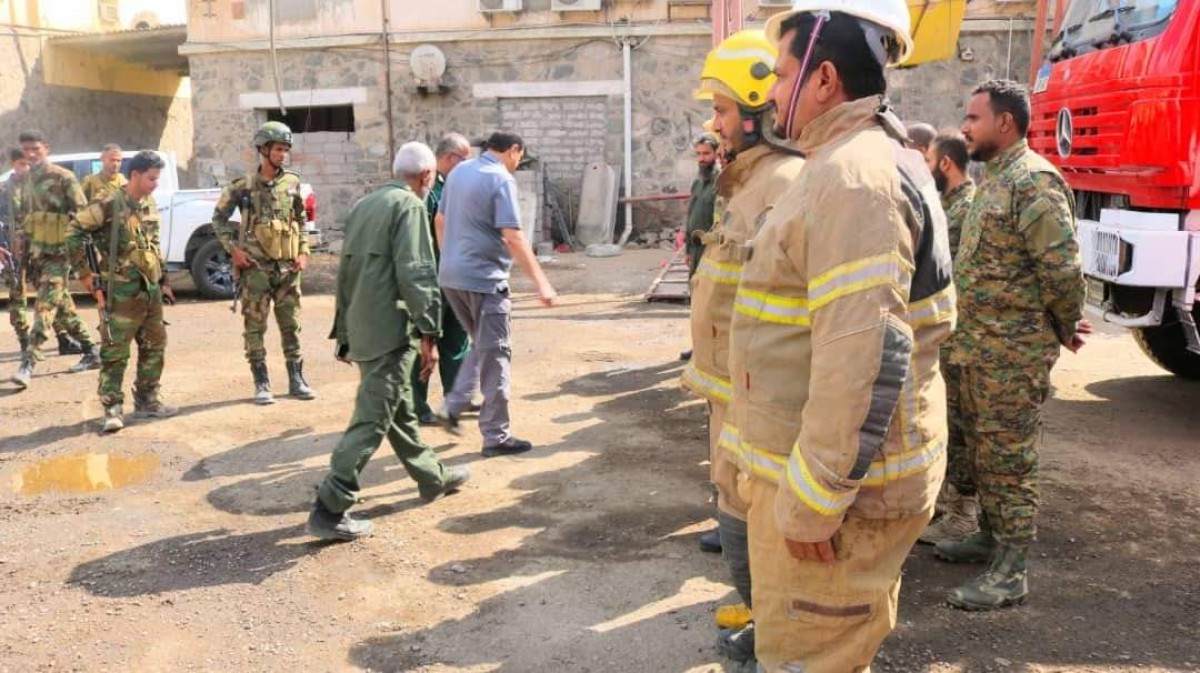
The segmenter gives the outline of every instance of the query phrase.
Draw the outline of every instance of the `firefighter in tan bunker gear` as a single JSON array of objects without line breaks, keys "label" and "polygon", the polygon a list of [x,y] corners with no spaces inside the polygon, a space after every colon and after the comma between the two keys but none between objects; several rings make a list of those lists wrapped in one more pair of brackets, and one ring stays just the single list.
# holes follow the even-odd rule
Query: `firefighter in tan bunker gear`
[{"label": "firefighter in tan bunker gear", "polygon": [[866,671],[895,623],[902,562],[929,520],[945,469],[946,415],[944,386],[938,368],[939,346],[953,329],[955,309],[945,217],[923,156],[902,146],[905,130],[886,103],[885,66],[903,62],[912,49],[908,8],[904,0],[795,0],[791,9],[769,19],[766,34],[778,43],[777,82],[770,93],[778,110],[775,131],[807,157],[801,173],[767,215],[745,266],[735,302],[729,361],[733,394],[720,444],[737,453],[744,475],[739,481],[739,496],[747,503],[757,656],[761,671],[839,673]]},{"label": "firefighter in tan bunker gear", "polygon": [[[717,448],[731,389],[728,369],[729,335],[735,296],[749,242],[753,238],[771,204],[781,197],[800,171],[804,161],[793,154],[777,150],[763,141],[763,114],[769,103],[768,93],[773,84],[776,49],[761,30],[745,30],[730,36],[708,54],[695,98],[711,101],[714,115],[712,125],[730,159],[716,181],[721,209],[716,214],[716,225],[703,235],[704,251],[693,280],[691,322],[694,353],[683,375],[683,385],[707,400],[710,412],[710,477],[717,489],[719,529],[723,552],[736,588],[745,604],[751,605],[751,582],[746,539],[746,505],[738,498],[736,457]],[[753,658],[753,626],[745,630],[722,631],[720,641],[722,653],[741,662]]]}]

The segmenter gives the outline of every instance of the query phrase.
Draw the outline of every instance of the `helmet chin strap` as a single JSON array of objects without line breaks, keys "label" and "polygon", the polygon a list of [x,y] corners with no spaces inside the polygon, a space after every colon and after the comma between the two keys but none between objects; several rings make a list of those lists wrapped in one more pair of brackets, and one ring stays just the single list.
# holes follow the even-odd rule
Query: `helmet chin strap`
[{"label": "helmet chin strap", "polygon": [[794,133],[795,121],[795,113],[801,91],[805,82],[815,46],[825,24],[831,18],[828,11],[816,12],[816,22],[811,33],[799,73],[792,90],[788,109],[786,113],[786,122],[785,131],[787,139],[791,139]]},{"label": "helmet chin strap", "polygon": [[271,159],[271,146],[275,143],[268,143],[259,147],[260,156],[266,160],[277,172],[282,172],[284,167],[280,164]]}]

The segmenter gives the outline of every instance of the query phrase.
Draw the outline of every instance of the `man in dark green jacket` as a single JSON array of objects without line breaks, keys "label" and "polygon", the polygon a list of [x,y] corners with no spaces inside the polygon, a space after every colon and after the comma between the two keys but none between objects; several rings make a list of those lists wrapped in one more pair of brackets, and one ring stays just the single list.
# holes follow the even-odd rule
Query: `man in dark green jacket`
[{"label": "man in dark green jacket", "polygon": [[[444,395],[452,390],[460,368],[470,350],[469,336],[442,296],[442,332],[437,344],[440,357],[438,371]],[[437,213],[446,178],[455,167],[471,156],[471,145],[465,137],[456,133],[450,133],[443,137],[436,146],[437,171],[434,184],[425,200],[432,230],[433,219]],[[436,425],[440,423],[428,403],[428,379],[422,380],[419,368],[413,368],[412,378],[416,413],[421,426]],[[437,248],[435,239],[435,258],[441,258]]]},{"label": "man in dark green jacket", "polygon": [[392,169],[398,179],[386,184],[358,202],[346,219],[344,242],[337,275],[335,324],[331,336],[337,343],[337,359],[359,365],[361,379],[351,423],[331,455],[331,470],[322,482],[308,524],[309,533],[328,540],[351,540],[371,534],[372,523],[353,519],[345,513],[360,497],[362,471],[385,436],[427,503],[456,490],[470,477],[466,467],[445,468],[430,448],[420,440],[409,375],[419,348],[422,379],[427,380],[438,364],[436,344],[441,328],[441,295],[437,284],[432,237],[423,200],[433,184],[436,163],[432,151],[421,143],[408,143],[399,149]]},{"label": "man in dark green jacket", "polygon": [[694,274],[704,251],[704,244],[701,239],[701,235],[711,230],[714,224],[715,203],[717,195],[717,151],[720,143],[715,137],[706,134],[699,137],[695,146],[698,165],[698,175],[691,187],[691,198],[688,205],[686,240],[689,268],[689,277]]}]

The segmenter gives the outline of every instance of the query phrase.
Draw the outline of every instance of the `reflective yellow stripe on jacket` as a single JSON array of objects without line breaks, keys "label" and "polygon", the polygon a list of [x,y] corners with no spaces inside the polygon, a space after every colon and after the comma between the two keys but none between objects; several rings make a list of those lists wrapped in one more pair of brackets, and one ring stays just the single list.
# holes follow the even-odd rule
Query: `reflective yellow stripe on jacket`
[{"label": "reflective yellow stripe on jacket", "polygon": [[698,275],[718,284],[736,285],[741,281],[743,267],[741,264],[717,262],[705,256],[701,261],[697,270]]},{"label": "reflective yellow stripe on jacket", "polygon": [[727,405],[732,396],[732,385],[730,381],[705,372],[699,369],[693,359],[683,373],[683,381],[686,386],[697,393],[707,397],[713,398]]},{"label": "reflective yellow stripe on jacket", "polygon": [[[740,286],[734,307],[737,312],[762,321],[788,325],[810,326],[812,313],[841,298],[876,287],[892,285],[905,294],[911,282],[911,272],[897,253],[886,253],[841,264],[815,277],[809,285],[806,293],[799,295],[787,295],[753,290]],[[951,297],[951,311],[954,304]]]},{"label": "reflective yellow stripe on jacket", "polygon": [[[789,457],[761,449],[741,440],[737,428],[730,424],[724,424],[718,444],[737,458],[740,466],[748,472],[777,484],[786,476],[789,489],[814,511],[828,515],[838,514],[848,509],[855,499],[854,492],[838,495],[822,487],[812,475],[798,447],[794,447]],[[859,485],[867,487],[881,487],[906,477],[926,471],[940,459],[946,448],[944,440],[933,440],[918,448],[895,455],[885,456],[872,462],[867,474]]]}]

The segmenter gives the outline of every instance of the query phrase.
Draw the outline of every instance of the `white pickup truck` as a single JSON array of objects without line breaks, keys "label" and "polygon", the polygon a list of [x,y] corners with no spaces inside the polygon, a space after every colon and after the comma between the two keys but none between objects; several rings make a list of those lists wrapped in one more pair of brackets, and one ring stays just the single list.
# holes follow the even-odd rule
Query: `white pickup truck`
[{"label": "white pickup truck", "polygon": [[[234,290],[230,259],[217,240],[211,224],[212,215],[222,189],[181,190],[175,156],[171,153],[157,152],[167,166],[162,170],[158,188],[153,195],[161,214],[161,242],[168,272],[175,274],[189,273],[197,289],[205,297],[219,299],[232,298]],[[100,171],[99,152],[51,155],[50,161],[73,172],[81,180],[86,176]],[[316,225],[316,197],[310,185],[303,184],[301,190],[307,216],[306,229],[310,243],[315,248],[321,244],[321,234]],[[137,152],[125,151],[121,171],[128,176],[128,162]],[[0,185],[7,181],[11,170],[0,176]],[[236,210],[233,219],[240,217]]]}]

